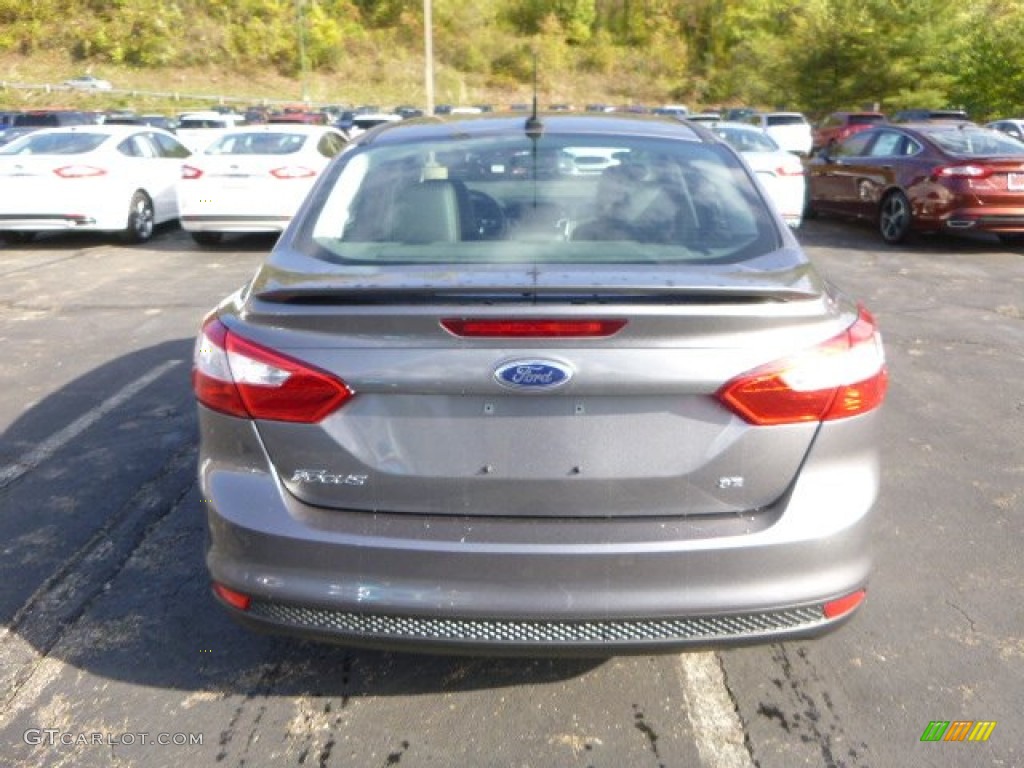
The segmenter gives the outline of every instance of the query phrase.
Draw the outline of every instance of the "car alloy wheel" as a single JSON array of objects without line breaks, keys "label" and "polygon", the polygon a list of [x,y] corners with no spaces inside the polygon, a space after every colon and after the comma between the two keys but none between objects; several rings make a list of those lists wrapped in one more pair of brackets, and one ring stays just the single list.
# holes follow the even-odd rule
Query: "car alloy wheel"
[{"label": "car alloy wheel", "polygon": [[137,191],[133,196],[130,203],[127,225],[124,235],[125,241],[130,244],[142,243],[147,241],[153,236],[155,216],[153,205],[148,195],[141,191]]},{"label": "car alloy wheel", "polygon": [[891,244],[898,244],[905,241],[910,231],[911,223],[911,209],[909,201],[904,193],[900,191],[895,191],[886,196],[882,203],[879,213],[879,230],[884,242]]}]

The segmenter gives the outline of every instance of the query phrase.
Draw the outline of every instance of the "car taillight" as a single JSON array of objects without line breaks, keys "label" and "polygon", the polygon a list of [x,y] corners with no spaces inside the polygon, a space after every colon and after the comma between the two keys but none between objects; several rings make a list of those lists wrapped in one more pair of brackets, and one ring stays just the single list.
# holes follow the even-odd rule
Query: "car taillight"
[{"label": "car taillight", "polygon": [[626,321],[621,319],[528,319],[497,318],[483,319],[443,319],[440,324],[453,335],[465,337],[512,337],[527,338],[550,337],[605,337],[613,335],[626,325]]},{"label": "car taillight", "polygon": [[233,333],[217,318],[205,322],[196,343],[193,372],[193,388],[200,403],[216,411],[239,417],[305,423],[316,423],[338,408],[354,394],[344,381],[326,372],[257,344]]},{"label": "car taillight", "polygon": [[720,401],[749,423],[757,425],[774,425],[842,419],[864,413],[880,406],[884,399],[888,378],[880,334],[871,313],[861,307],[856,321],[844,332],[812,349],[759,367],[734,379],[721,388],[717,394]]},{"label": "car taillight", "polygon": [[54,170],[54,173],[59,177],[67,179],[78,178],[86,178],[106,175],[107,170],[93,166],[81,165],[70,165],[61,167]]},{"label": "car taillight", "polygon": [[188,165],[183,165],[181,171],[181,178],[185,180],[192,180],[200,178],[203,174],[202,170],[196,167]]},{"label": "car taillight", "polygon": [[949,165],[936,167],[932,172],[933,178],[955,178],[982,179],[991,176],[994,172],[992,168],[975,164],[959,164],[957,165]]},{"label": "car taillight", "polygon": [[281,179],[288,179],[307,178],[316,176],[316,171],[307,167],[295,166],[288,166],[271,170],[270,174],[276,178]]},{"label": "car taillight", "polygon": [[775,170],[775,174],[778,176],[800,176],[805,175],[805,170],[801,162],[790,164],[778,166]]}]

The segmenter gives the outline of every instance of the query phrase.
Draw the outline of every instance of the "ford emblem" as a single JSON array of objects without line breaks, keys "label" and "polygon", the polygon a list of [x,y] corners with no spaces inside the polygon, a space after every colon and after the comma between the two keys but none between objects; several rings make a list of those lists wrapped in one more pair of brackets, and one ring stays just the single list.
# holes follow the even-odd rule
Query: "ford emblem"
[{"label": "ford emblem", "polygon": [[545,390],[557,388],[567,383],[572,378],[572,369],[563,364],[548,360],[531,359],[513,361],[502,365],[496,369],[494,376],[498,383],[509,388],[529,390]]}]

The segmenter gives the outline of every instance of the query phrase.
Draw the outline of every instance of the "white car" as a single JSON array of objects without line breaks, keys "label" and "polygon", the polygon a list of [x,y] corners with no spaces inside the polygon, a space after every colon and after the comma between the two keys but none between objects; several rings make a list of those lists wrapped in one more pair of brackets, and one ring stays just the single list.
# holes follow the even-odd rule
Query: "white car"
[{"label": "white car", "polygon": [[199,245],[217,244],[226,233],[280,232],[286,227],[322,171],[347,142],[345,136],[334,127],[302,124],[264,124],[247,126],[226,131],[201,153],[194,154],[181,169],[181,181],[178,191],[181,225]]},{"label": "white car", "polygon": [[357,114],[353,117],[352,124],[347,133],[349,138],[354,138],[362,133],[380,125],[393,122],[399,122],[403,119],[401,115],[390,113],[362,113]]},{"label": "white car", "polygon": [[155,225],[179,217],[176,190],[183,160],[189,156],[189,150],[170,133],[150,126],[79,125],[68,127],[37,130],[0,147],[0,187],[5,191],[0,206],[0,231],[7,240],[27,241],[40,231],[96,231],[120,233],[127,243],[141,243],[151,238]]},{"label": "white car", "polygon": [[781,149],[772,137],[757,128],[747,124],[732,122],[720,122],[710,127],[712,131],[727,142],[740,153],[757,176],[782,217],[791,228],[798,228],[802,221],[806,190],[806,172],[801,158],[794,153]]},{"label": "white car", "polygon": [[1014,118],[1006,118],[987,123],[983,126],[985,127],[1000,131],[1020,141],[1024,141],[1024,119]]},{"label": "white car", "polygon": [[804,155],[810,155],[813,144],[813,129],[810,123],[802,113],[796,112],[770,112],[766,113],[755,113],[747,118],[746,122],[758,128],[770,136],[784,150]]},{"label": "white car", "polygon": [[230,113],[222,113],[214,111],[185,112],[179,115],[175,132],[179,139],[194,152],[200,152],[223,135],[226,131],[240,126],[244,121],[244,116]]},{"label": "white car", "polygon": [[98,78],[92,75],[82,75],[65,81],[63,85],[73,89],[86,90],[96,90],[107,91],[112,90],[113,87],[110,81]]}]

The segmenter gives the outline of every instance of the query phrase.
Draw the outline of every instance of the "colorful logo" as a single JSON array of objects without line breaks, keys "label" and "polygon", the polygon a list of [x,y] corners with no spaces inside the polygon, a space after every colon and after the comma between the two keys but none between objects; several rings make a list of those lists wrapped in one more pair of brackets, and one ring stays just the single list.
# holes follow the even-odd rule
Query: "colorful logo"
[{"label": "colorful logo", "polygon": [[996,725],[996,721],[931,721],[925,729],[920,739],[923,742],[950,741],[968,741],[983,742],[988,740]]}]

